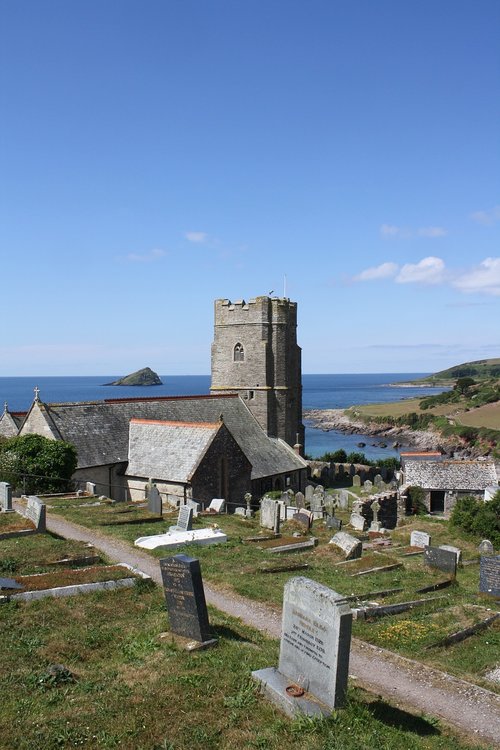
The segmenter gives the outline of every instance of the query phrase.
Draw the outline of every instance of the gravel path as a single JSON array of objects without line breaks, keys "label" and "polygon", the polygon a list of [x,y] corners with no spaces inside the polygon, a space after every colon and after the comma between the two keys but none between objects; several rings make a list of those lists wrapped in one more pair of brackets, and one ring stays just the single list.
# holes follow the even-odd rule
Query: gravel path
[{"label": "gravel path", "polygon": [[[350,675],[357,684],[390,701],[403,709],[438,717],[461,733],[493,747],[500,747],[500,697],[496,694],[437,670],[353,638],[350,659]],[[50,514],[47,520],[47,529],[65,538],[89,542],[108,556],[112,560],[131,564],[152,577],[155,582],[162,584],[158,560],[120,540],[115,540],[99,533]],[[207,602],[218,609],[275,638],[279,638],[281,633],[281,612],[231,593],[220,591],[209,584],[204,584]]]}]

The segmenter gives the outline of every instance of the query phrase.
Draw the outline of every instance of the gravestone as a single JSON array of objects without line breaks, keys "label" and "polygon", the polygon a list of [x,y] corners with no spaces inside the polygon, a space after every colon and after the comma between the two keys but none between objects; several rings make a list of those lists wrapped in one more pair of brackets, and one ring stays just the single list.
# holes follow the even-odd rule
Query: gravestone
[{"label": "gravestone", "polygon": [[431,536],[427,533],[422,531],[416,530],[412,530],[410,538],[410,546],[415,547],[424,548],[431,545]]},{"label": "gravestone", "polygon": [[297,509],[300,509],[305,508],[305,500],[304,496],[302,492],[297,492],[295,496],[295,504]]},{"label": "gravestone", "polygon": [[310,485],[306,485],[305,492],[305,497],[306,503],[309,503],[311,499],[314,492],[314,486],[309,484]]},{"label": "gravestone", "polygon": [[7,512],[13,512],[12,503],[12,492],[11,485],[6,482],[0,482],[0,511]]},{"label": "gravestone", "polygon": [[313,517],[314,519],[313,513],[306,509],[303,509],[296,513],[292,516],[292,520],[302,525],[307,531],[311,528],[313,521]]},{"label": "gravestone", "polygon": [[337,518],[333,515],[328,515],[326,518],[326,524],[327,528],[338,530],[340,531],[342,527],[342,520]]},{"label": "gravestone", "polygon": [[279,516],[280,510],[280,505],[275,499],[265,497],[261,499],[260,508],[260,526],[274,531],[276,524],[276,517]]},{"label": "gravestone", "polygon": [[157,515],[162,515],[162,501],[160,493],[157,487],[154,483],[147,484],[148,511]]},{"label": "gravestone", "polygon": [[197,517],[202,508],[202,504],[191,498],[186,498],[185,503],[187,506],[193,509],[193,517]]},{"label": "gravestone", "polygon": [[301,714],[321,716],[330,714],[334,709],[343,705],[346,697],[352,622],[352,611],[341,595],[322,585],[301,576],[287,581],[284,591],[281,644],[278,669],[272,668],[255,671],[251,674],[261,685],[263,692],[290,716]]},{"label": "gravestone", "polygon": [[500,597],[500,555],[492,556],[482,555],[480,559],[480,579],[479,588],[480,592],[489,594],[496,597]]},{"label": "gravestone", "polygon": [[34,523],[34,524],[38,532],[46,532],[46,505],[40,501],[39,497],[33,496],[29,496],[28,498],[25,516]]},{"label": "gravestone", "polygon": [[361,479],[359,475],[360,474],[354,474],[352,478],[352,485],[355,487],[360,487],[361,485]]},{"label": "gravestone", "polygon": [[253,512],[251,507],[252,499],[252,494],[248,492],[244,494],[244,498],[246,505],[245,515],[249,518],[253,517]]},{"label": "gravestone", "polygon": [[448,573],[453,576],[456,576],[457,557],[455,552],[437,547],[428,546],[424,550],[424,563],[428,566],[442,571]]},{"label": "gravestone", "polygon": [[363,485],[363,488],[368,491],[371,491],[373,487],[373,483],[369,480],[366,480]]},{"label": "gravestone", "polygon": [[478,551],[479,551],[481,555],[493,555],[494,551],[494,547],[491,541],[486,539],[481,541],[480,545],[478,547]]},{"label": "gravestone", "polygon": [[179,509],[177,524],[176,526],[171,526],[169,530],[175,532],[179,531],[184,532],[192,530],[192,525],[193,509],[187,505],[182,505]]},{"label": "gravestone", "polygon": [[460,562],[461,556],[461,551],[458,547],[450,545],[439,545],[439,548],[442,549],[450,551],[455,553],[457,560],[457,566]]},{"label": "gravestone", "polygon": [[208,510],[211,511],[218,513],[222,513],[224,509],[225,505],[225,500],[221,498],[215,498],[213,499],[212,499],[209,505]]},{"label": "gravestone", "polygon": [[370,526],[369,530],[377,532],[381,529],[382,525],[378,520],[378,515],[380,508],[380,503],[376,500],[371,504],[371,509],[373,513],[373,519]]},{"label": "gravestone", "polygon": [[96,494],[96,484],[92,482],[88,481],[86,483],[86,493],[93,496]]},{"label": "gravestone", "polygon": [[345,532],[340,531],[334,535],[330,541],[330,544],[333,544],[337,547],[342,550],[346,560],[360,558],[362,554],[362,542],[358,539]]},{"label": "gravestone", "polygon": [[375,486],[376,486],[379,488],[383,485],[384,481],[382,475],[378,473],[379,474],[376,474],[373,481],[374,481]]},{"label": "gravestone", "polygon": [[322,518],[324,514],[324,497],[322,493],[314,493],[310,503],[310,509],[314,516],[314,518]]},{"label": "gravestone", "polygon": [[340,491],[339,502],[339,506],[341,510],[347,510],[349,505],[349,496],[347,491],[346,490],[342,490]]},{"label": "gravestone", "polygon": [[202,644],[208,645],[215,642],[210,631],[208,616],[199,560],[180,554],[172,557],[160,559],[160,566],[164,591],[169,618],[170,631],[175,634]]},{"label": "gravestone", "polygon": [[350,525],[355,529],[359,531],[364,531],[366,528],[366,521],[364,517],[359,513],[353,512],[350,517]]},{"label": "gravestone", "polygon": [[244,507],[238,506],[240,507],[236,507],[234,511],[234,515],[245,517],[246,517],[246,510]]}]

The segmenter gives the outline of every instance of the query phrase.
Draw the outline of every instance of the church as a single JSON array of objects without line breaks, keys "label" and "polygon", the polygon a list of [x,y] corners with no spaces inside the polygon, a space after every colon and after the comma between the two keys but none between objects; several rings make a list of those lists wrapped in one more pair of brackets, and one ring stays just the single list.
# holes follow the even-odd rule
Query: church
[{"label": "church", "polygon": [[33,402],[26,415],[11,414],[6,406],[0,420],[0,435],[10,436],[34,433],[72,443],[78,452],[78,465],[74,477],[82,486],[93,481],[97,493],[119,500],[144,498],[147,485],[153,480],[167,504],[176,505],[190,498],[207,504],[214,497],[224,498],[229,506],[242,505],[245,491],[258,498],[268,490],[304,490],[308,463],[303,459],[304,431],[302,420],[301,352],[297,342],[297,304],[285,298],[263,296],[245,301],[216,300],[214,334],[212,347],[210,395],[105,399],[101,401],[66,403],[45,403],[36,388]]}]

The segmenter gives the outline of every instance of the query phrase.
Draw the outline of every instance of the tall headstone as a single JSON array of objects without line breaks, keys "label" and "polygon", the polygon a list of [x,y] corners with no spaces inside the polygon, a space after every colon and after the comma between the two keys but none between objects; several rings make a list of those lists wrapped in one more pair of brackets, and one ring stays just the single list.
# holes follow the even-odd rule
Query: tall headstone
[{"label": "tall headstone", "polygon": [[270,668],[253,672],[252,676],[259,682],[264,693],[289,715],[303,714],[320,716],[330,714],[334,709],[343,705],[346,697],[352,622],[352,611],[340,594],[314,581],[297,576],[286,583],[284,593],[281,646],[278,669]]},{"label": "tall headstone", "polygon": [[361,479],[359,475],[360,474],[354,474],[352,478],[352,485],[355,487],[360,487],[361,485]]},{"label": "tall headstone", "polygon": [[305,497],[306,503],[310,503],[310,501],[314,492],[314,486],[309,484],[307,484],[305,490]]},{"label": "tall headstone", "polygon": [[347,491],[343,489],[340,492],[339,502],[339,506],[341,510],[347,510],[349,505],[349,496]]},{"label": "tall headstone", "polygon": [[152,513],[158,515],[162,515],[162,501],[160,493],[155,483],[151,483],[147,485],[148,510]]},{"label": "tall headstone", "polygon": [[379,488],[383,485],[384,481],[382,475],[378,473],[378,474],[375,475],[374,480],[373,479],[375,485]]},{"label": "tall headstone", "polygon": [[199,560],[181,554],[159,560],[171,632],[184,638],[208,645],[215,642],[210,630],[209,623]]},{"label": "tall headstone", "polygon": [[260,526],[274,531],[276,524],[276,519],[280,512],[280,503],[271,498],[265,497],[261,499],[260,508]]},{"label": "tall headstone", "polygon": [[0,511],[7,512],[13,512],[12,503],[12,492],[11,485],[6,482],[0,482]]},{"label": "tall headstone", "polygon": [[482,555],[480,559],[480,582],[479,589],[482,593],[486,593],[492,596],[500,597],[500,555],[492,556]]},{"label": "tall headstone", "polygon": [[245,515],[248,519],[249,518],[253,517],[253,513],[251,505],[252,503],[252,494],[248,492],[244,494],[245,505],[246,503]]},{"label": "tall headstone", "polygon": [[305,508],[305,500],[304,496],[302,492],[297,492],[295,496],[295,502],[297,509],[300,509]]}]

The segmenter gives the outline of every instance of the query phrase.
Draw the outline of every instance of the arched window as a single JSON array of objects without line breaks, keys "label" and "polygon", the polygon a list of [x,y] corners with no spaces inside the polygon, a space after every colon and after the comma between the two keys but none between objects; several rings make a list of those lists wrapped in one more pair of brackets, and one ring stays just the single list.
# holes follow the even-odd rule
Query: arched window
[{"label": "arched window", "polygon": [[234,348],[233,356],[233,360],[236,362],[240,362],[244,361],[244,349],[241,343],[237,343]]}]

